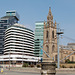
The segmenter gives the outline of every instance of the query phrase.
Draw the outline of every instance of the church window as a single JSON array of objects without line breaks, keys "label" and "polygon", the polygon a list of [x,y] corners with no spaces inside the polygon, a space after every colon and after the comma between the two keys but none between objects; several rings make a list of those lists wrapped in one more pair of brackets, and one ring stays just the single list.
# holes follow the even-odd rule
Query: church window
[{"label": "church window", "polygon": [[55,47],[55,46],[53,44],[52,49],[53,52]]},{"label": "church window", "polygon": [[52,31],[52,38],[54,38],[54,31]]},{"label": "church window", "polygon": [[47,30],[46,35],[47,40],[49,36],[49,32]]},{"label": "church window", "polygon": [[47,52],[48,54],[49,52],[49,46],[48,45],[46,46]]}]

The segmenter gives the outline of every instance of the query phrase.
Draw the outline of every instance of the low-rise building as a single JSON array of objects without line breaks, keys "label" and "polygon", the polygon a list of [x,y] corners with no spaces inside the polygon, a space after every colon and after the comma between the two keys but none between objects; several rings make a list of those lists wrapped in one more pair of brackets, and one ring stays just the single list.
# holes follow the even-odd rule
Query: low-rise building
[{"label": "low-rise building", "polygon": [[65,62],[65,60],[69,59],[70,61],[75,62],[75,43],[68,43],[67,46],[60,45],[60,58],[61,62]]}]

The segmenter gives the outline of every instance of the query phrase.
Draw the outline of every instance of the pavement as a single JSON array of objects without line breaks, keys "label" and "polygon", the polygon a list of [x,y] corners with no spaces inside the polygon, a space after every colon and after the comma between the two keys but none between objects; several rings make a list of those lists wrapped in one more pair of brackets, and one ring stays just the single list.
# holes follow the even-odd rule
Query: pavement
[{"label": "pavement", "polygon": [[[40,73],[41,69],[42,68],[37,68],[25,67],[24,68],[22,67],[19,68],[15,67],[14,69],[14,67],[10,69],[11,71],[22,72],[29,72],[36,73]],[[75,73],[75,68],[63,68],[57,69],[56,67],[56,72],[59,73]]]},{"label": "pavement", "polygon": [[[4,67],[4,72],[2,73],[0,73],[0,75],[41,75],[40,72],[40,68],[39,70],[34,68],[14,68],[9,70],[5,68]],[[73,71],[70,71],[70,69],[62,69],[58,71],[57,70],[56,75],[75,75],[75,71],[71,72]],[[63,72],[65,71],[63,70],[68,70],[68,73],[67,71]],[[71,70],[73,70],[72,68]],[[28,69],[29,71],[27,71]],[[34,73],[33,71],[34,69]],[[13,69],[14,69],[14,70],[13,71]],[[24,69],[25,69],[25,70],[24,71]],[[32,71],[30,71],[30,70],[31,70]],[[62,70],[62,71],[61,72],[61,70]],[[36,72],[35,73],[35,71],[36,71]]]},{"label": "pavement", "polygon": [[[14,71],[16,72],[12,71],[6,71],[2,73],[0,73],[0,75],[42,75],[40,73],[36,73],[26,72],[18,72]],[[75,73],[56,73],[56,75],[75,75]]]},{"label": "pavement", "polygon": [[2,73],[0,73],[0,75],[42,75],[38,73],[36,73],[25,72],[21,72],[11,71],[5,71]]}]

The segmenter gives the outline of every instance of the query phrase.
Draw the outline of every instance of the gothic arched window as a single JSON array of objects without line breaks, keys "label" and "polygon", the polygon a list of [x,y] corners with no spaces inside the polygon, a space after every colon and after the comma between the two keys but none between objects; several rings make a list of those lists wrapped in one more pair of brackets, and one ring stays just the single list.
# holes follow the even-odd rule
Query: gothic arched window
[{"label": "gothic arched window", "polygon": [[47,40],[49,36],[49,32],[47,30],[46,35]]},{"label": "gothic arched window", "polygon": [[52,49],[53,52],[55,50],[55,46],[53,44]]},{"label": "gothic arched window", "polygon": [[52,38],[54,38],[54,31],[52,31]]},{"label": "gothic arched window", "polygon": [[57,62],[57,55],[55,55],[55,62]]},{"label": "gothic arched window", "polygon": [[47,44],[46,48],[48,55],[49,53],[49,46]]}]

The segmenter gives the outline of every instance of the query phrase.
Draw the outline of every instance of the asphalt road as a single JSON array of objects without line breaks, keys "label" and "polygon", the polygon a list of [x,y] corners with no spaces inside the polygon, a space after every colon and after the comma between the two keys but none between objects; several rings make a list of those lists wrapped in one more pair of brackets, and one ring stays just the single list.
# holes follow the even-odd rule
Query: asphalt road
[{"label": "asphalt road", "polygon": [[[0,75],[42,75],[38,73],[32,73],[20,72],[9,71],[5,71],[2,73],[0,73]],[[58,73],[55,75],[75,75],[75,73]]]}]

